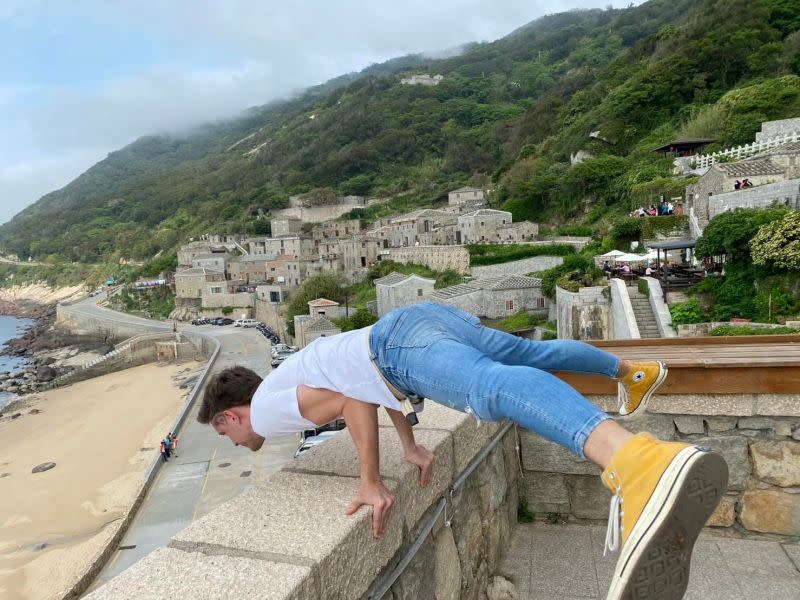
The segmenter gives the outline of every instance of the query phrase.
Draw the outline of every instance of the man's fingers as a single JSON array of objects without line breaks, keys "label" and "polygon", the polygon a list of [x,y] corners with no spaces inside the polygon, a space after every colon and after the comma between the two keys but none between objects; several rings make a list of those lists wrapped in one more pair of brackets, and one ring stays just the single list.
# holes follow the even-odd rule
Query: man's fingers
[{"label": "man's fingers", "polygon": [[373,537],[378,538],[383,532],[383,507],[379,504],[373,505]]},{"label": "man's fingers", "polygon": [[360,501],[356,499],[357,500],[353,500],[346,510],[345,514],[349,516],[355,513],[360,507],[363,503]]}]

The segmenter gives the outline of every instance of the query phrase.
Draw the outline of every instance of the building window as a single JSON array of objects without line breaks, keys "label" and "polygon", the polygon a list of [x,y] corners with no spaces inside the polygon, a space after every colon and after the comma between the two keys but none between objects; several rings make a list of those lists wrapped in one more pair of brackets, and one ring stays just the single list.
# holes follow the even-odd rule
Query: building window
[{"label": "building window", "polygon": [[223,288],[221,287],[211,287],[210,289],[210,293],[213,294],[219,294],[223,293]]},{"label": "building window", "polygon": [[537,304],[538,308],[544,308],[545,306],[545,298],[538,298],[537,300]]},{"label": "building window", "polygon": [[509,311],[513,311],[514,309],[514,304],[513,300],[507,300],[506,303],[506,310]]},{"label": "building window", "polygon": [[418,289],[417,292],[418,297],[421,297],[423,295],[423,291],[422,289]]}]

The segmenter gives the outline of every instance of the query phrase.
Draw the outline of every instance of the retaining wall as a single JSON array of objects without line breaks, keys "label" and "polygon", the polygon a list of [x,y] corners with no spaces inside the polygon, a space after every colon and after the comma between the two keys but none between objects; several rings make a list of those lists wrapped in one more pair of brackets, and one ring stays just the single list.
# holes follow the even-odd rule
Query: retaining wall
[{"label": "retaining wall", "polygon": [[[509,429],[484,459],[480,455],[502,428],[496,423],[478,425],[472,417],[429,402],[415,431],[417,440],[435,453],[436,467],[429,487],[419,488],[417,469],[403,461],[401,445],[388,417],[380,410],[381,473],[396,499],[384,537],[373,539],[371,510],[361,509],[351,518],[344,514],[359,485],[357,452],[347,431],[304,454],[259,485],[214,510],[175,536],[166,548],[157,550],[87,597],[91,599],[187,597],[255,597],[271,599],[365,599],[369,597],[392,599],[440,598],[477,600],[481,598],[507,544],[516,519],[518,462],[513,428]],[[395,580],[393,572],[418,538],[422,541],[418,551]],[[461,483],[459,478],[478,457],[477,466]]]},{"label": "retaining wall", "polygon": [[538,256],[495,265],[477,266],[471,267],[470,271],[472,276],[478,279],[483,279],[492,277],[519,274],[524,275],[528,273],[543,271],[563,264],[563,257],[557,256]]},{"label": "retaining wall", "polygon": [[582,288],[577,292],[570,292],[556,286],[556,317],[558,338],[583,340],[592,339],[609,339],[611,335],[612,320],[611,313],[610,294],[607,287],[588,287]]},{"label": "retaining wall", "polygon": [[800,209],[800,178],[786,181],[763,185],[730,192],[715,194],[708,199],[708,220],[719,214],[739,208],[765,208],[775,202],[783,206],[795,209]]},{"label": "retaining wall", "polygon": [[[662,440],[679,440],[712,448],[724,456],[731,471],[727,494],[709,522],[710,526],[736,528],[741,534],[769,533],[800,537],[800,394],[748,394],[718,395],[654,396],[648,406],[649,413],[634,421],[619,419],[621,424],[632,431],[649,431]],[[599,468],[574,456],[560,447],[528,432],[521,433],[523,472],[520,494],[527,502],[529,510],[541,517],[553,512],[574,519],[607,519],[610,494],[599,480]],[[591,400],[609,412],[617,410],[617,397],[593,396]]]},{"label": "retaining wall", "polygon": [[611,294],[611,317],[612,325],[611,334],[611,339],[640,339],[641,337],[625,282],[617,278],[611,278],[609,281],[609,287]]}]

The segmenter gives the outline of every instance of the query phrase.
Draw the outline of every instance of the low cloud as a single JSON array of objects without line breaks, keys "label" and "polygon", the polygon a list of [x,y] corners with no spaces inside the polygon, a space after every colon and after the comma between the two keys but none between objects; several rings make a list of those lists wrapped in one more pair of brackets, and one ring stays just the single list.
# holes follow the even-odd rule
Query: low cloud
[{"label": "low cloud", "polygon": [[[0,129],[5,130],[0,142],[0,223],[47,192],[62,186],[109,153],[142,135],[183,129],[203,122],[234,116],[245,108],[264,103],[337,76],[396,56],[420,52],[435,56],[458,48],[466,42],[493,40],[541,15],[577,8],[605,7],[609,2],[507,0],[499,4],[479,0],[408,0],[398,3],[346,0],[324,3],[313,0],[300,0],[290,3],[256,2],[249,0],[198,0],[194,2],[149,2],[87,0],[73,9],[72,20],[86,12],[95,27],[116,28],[130,35],[141,33],[143,45],[153,38],[174,54],[99,82],[17,84],[13,81],[0,81]],[[47,15],[46,3],[14,0],[0,11],[0,34],[5,23],[36,25],[38,16]],[[102,60],[114,60],[111,51]]]}]

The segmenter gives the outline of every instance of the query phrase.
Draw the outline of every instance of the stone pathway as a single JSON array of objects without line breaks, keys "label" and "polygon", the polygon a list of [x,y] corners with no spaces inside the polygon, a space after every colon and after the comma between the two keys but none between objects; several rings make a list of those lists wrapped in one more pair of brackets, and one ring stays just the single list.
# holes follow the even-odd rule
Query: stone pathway
[{"label": "stone pathway", "polygon": [[[499,571],[515,582],[520,594],[520,600],[571,600],[604,599],[613,573],[617,553],[603,557],[605,527],[596,525],[532,523],[518,525],[507,553]],[[683,600],[800,600],[800,543],[737,539],[707,529],[701,535],[695,547],[689,587]]]}]

